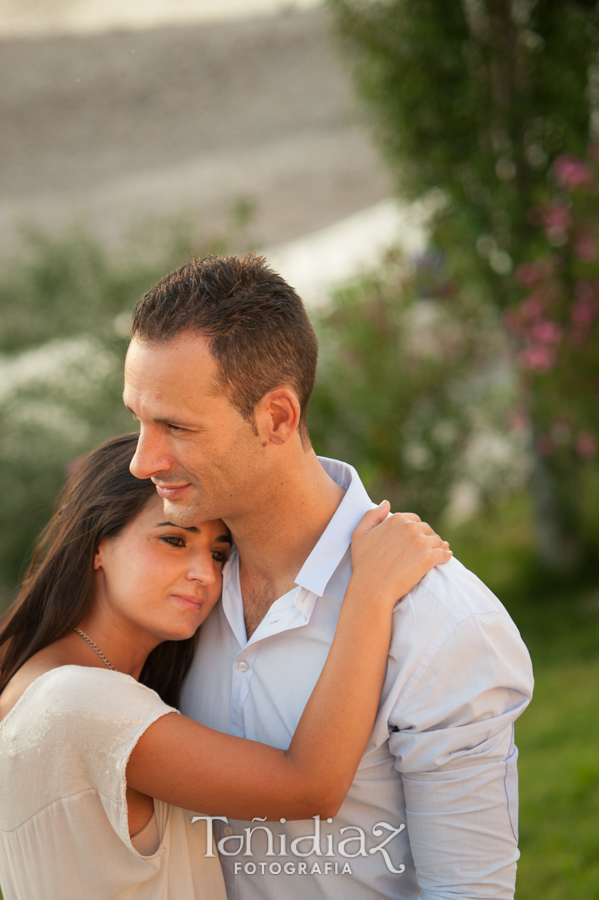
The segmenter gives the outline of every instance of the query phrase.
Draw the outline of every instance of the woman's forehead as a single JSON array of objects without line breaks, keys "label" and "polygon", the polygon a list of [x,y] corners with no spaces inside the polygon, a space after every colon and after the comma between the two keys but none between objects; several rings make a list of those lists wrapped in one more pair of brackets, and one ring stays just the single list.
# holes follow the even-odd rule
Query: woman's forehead
[{"label": "woman's forehead", "polygon": [[165,527],[170,526],[187,532],[191,534],[202,535],[212,541],[219,540],[228,543],[232,543],[231,535],[229,529],[221,519],[207,520],[192,526],[180,526],[170,521],[163,511],[163,500],[157,494],[149,499],[141,514],[148,523],[148,521],[155,527]]}]

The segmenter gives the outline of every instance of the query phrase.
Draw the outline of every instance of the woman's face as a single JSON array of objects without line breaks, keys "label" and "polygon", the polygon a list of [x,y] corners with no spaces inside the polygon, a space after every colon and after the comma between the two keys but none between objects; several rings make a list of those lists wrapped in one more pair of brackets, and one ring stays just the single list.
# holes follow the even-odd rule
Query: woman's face
[{"label": "woman's face", "polygon": [[231,548],[231,539],[228,529],[221,520],[204,522],[195,527],[185,528],[165,522],[162,499],[156,496],[149,500],[140,513],[116,537],[102,539],[95,556],[95,587],[94,604],[103,604],[113,623],[141,631],[154,643],[191,637],[219,599],[222,583],[222,567]]}]

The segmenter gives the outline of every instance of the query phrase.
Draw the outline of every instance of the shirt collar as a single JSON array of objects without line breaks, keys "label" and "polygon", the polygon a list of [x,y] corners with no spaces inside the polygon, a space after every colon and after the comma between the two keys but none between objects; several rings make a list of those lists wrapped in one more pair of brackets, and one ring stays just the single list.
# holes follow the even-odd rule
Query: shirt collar
[{"label": "shirt collar", "polygon": [[364,487],[356,470],[351,466],[340,461],[319,457],[319,460],[325,471],[346,493],[324,532],[304,564],[297,577],[295,583],[317,595],[322,596],[330,579],[341,561],[350,544],[353,531],[362,517],[373,505]]}]

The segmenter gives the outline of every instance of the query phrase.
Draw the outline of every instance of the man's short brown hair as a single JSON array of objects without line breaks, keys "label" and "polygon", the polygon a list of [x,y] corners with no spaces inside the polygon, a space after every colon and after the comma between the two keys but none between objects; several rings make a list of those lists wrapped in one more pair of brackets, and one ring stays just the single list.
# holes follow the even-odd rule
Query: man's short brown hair
[{"label": "man's short brown hair", "polygon": [[301,408],[300,432],[306,436],[307,406],[314,387],[318,352],[317,339],[302,302],[293,288],[269,268],[264,257],[249,253],[244,258],[210,256],[187,264],[167,276],[143,296],[133,311],[132,336],[149,344],[166,341],[183,332],[196,332],[209,339],[211,352],[217,363],[220,383],[231,402],[248,421],[253,423],[255,406],[269,390],[287,383],[297,393]]}]

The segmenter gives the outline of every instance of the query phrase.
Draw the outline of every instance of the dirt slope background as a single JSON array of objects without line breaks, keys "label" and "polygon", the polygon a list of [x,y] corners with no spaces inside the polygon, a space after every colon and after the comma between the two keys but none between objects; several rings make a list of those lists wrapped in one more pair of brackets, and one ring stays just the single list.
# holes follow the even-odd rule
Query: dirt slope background
[{"label": "dirt slope background", "polygon": [[348,76],[330,38],[328,16],[319,9],[251,19],[82,36],[66,36],[0,41],[0,253],[5,255],[15,249],[17,222],[28,219],[54,232],[75,219],[86,223],[107,242],[117,243],[132,219],[187,213],[196,224],[199,239],[223,232],[239,199],[255,209],[250,235],[256,246],[274,245],[318,229],[391,195],[391,184],[358,116]]}]

